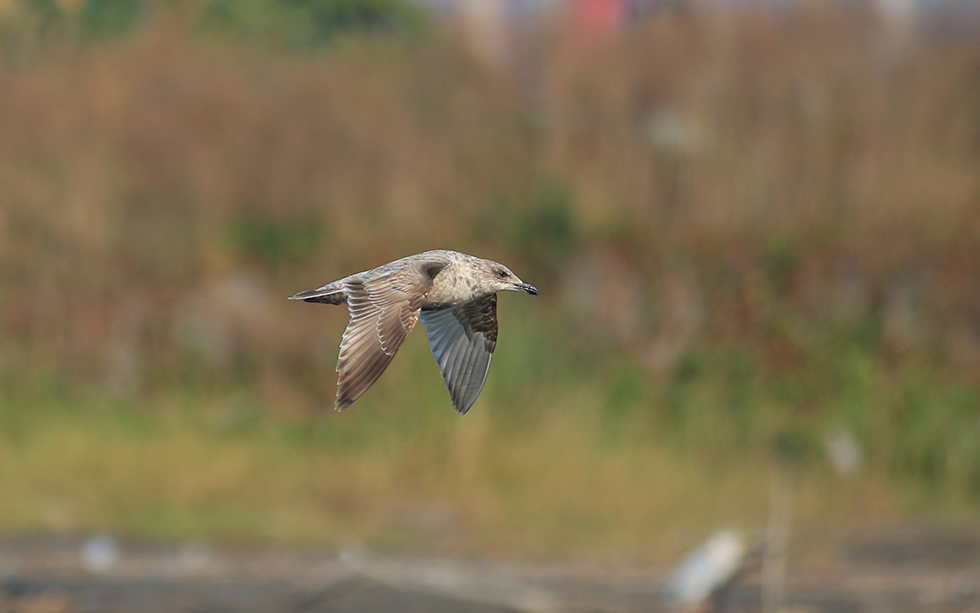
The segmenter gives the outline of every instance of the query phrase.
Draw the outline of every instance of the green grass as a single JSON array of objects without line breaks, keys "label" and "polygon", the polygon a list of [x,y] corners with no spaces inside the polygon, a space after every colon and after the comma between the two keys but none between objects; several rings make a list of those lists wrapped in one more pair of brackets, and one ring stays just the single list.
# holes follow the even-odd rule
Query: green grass
[{"label": "green grass", "polygon": [[[557,344],[558,330],[508,320],[486,391],[470,413],[459,417],[451,409],[421,334],[412,338],[384,377],[349,411],[290,412],[270,406],[245,387],[218,394],[163,395],[138,404],[97,394],[37,392],[8,395],[0,412],[0,524],[5,532],[81,532],[100,530],[164,540],[183,539],[341,546],[356,542],[383,549],[528,557],[666,560],[713,526],[734,525],[753,530],[764,526],[774,477],[793,482],[795,521],[802,525],[930,514],[941,518],[977,508],[978,446],[969,428],[975,427],[976,390],[959,384],[941,385],[939,373],[888,377],[883,363],[855,346],[840,360],[826,356],[819,373],[806,370],[776,376],[760,369],[757,359],[747,352],[690,355],[671,376],[651,378],[611,352],[580,377],[568,377],[550,369],[566,368],[560,356],[546,363],[535,348]],[[824,455],[821,436],[840,426],[854,430],[866,453],[866,468],[853,480],[835,474]],[[812,381],[836,381],[840,383],[826,388]]]}]

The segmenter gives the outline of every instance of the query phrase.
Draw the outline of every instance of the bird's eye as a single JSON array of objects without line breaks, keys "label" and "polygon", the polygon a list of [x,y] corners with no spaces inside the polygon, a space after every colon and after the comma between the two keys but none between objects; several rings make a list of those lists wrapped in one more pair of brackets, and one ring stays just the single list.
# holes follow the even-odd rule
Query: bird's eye
[{"label": "bird's eye", "polygon": [[510,274],[508,272],[502,269],[501,269],[497,271],[498,275],[502,278],[506,278]]}]

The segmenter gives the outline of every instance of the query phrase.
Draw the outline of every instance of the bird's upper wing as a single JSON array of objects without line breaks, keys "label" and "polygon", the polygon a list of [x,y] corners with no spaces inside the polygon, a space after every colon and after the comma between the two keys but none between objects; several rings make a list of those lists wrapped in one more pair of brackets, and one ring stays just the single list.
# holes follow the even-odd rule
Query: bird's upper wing
[{"label": "bird's upper wing", "polygon": [[452,308],[422,312],[420,317],[426,327],[426,332],[433,354],[450,393],[451,399],[457,411],[464,413],[472,406],[484,385],[497,338],[496,295],[492,294]]},{"label": "bird's upper wing", "polygon": [[355,278],[346,280],[347,302],[351,319],[342,337],[337,368],[339,375],[336,408],[342,410],[351,404],[367,390],[383,372],[417,321],[421,306],[432,285],[432,278],[443,265],[431,262],[419,262],[417,268],[399,270],[373,278]]}]

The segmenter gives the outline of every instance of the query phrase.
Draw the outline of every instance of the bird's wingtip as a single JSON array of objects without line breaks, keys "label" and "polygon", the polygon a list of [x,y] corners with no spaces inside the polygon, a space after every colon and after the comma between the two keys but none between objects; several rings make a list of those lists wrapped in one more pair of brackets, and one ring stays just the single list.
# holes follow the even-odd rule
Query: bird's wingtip
[{"label": "bird's wingtip", "polygon": [[453,408],[461,415],[465,415],[475,402],[475,398],[468,404],[464,404],[463,401],[457,402],[453,400]]},{"label": "bird's wingtip", "polygon": [[335,401],[334,407],[336,411],[341,412],[352,404],[355,401],[345,394],[338,394],[338,395]]}]

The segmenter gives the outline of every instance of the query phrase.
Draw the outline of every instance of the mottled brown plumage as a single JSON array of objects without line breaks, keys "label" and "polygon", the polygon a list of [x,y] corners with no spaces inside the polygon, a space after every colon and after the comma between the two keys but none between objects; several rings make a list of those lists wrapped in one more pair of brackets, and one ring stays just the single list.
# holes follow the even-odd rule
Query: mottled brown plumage
[{"label": "mottled brown plumage", "polygon": [[346,408],[365,392],[383,372],[417,321],[422,319],[433,354],[448,388],[454,407],[462,414],[470,408],[482,389],[497,340],[496,291],[522,291],[535,295],[539,292],[534,286],[523,282],[502,264],[453,251],[434,250],[402,258],[368,271],[357,273],[315,289],[297,293],[291,299],[330,304],[347,303],[351,319],[343,335],[338,362],[338,391],[335,405],[338,410]]}]

